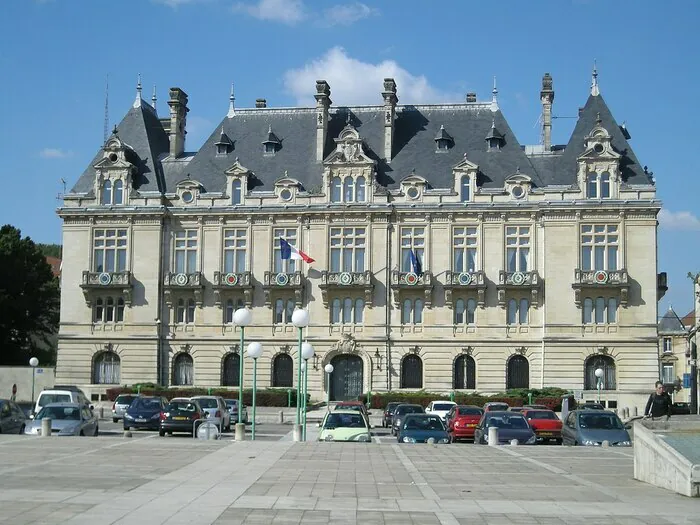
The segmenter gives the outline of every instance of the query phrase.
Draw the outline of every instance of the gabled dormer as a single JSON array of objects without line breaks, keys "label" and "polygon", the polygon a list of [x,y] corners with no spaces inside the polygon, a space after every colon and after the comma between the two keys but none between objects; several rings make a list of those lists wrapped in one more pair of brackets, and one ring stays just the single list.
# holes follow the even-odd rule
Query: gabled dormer
[{"label": "gabled dormer", "polygon": [[619,194],[619,171],[621,155],[613,148],[611,135],[603,125],[599,113],[596,119],[596,124],[584,140],[584,152],[577,158],[578,166],[578,180],[580,187],[584,189],[585,197],[591,199],[605,199],[616,198]]},{"label": "gabled dormer", "polygon": [[428,185],[427,179],[415,173],[414,169],[410,175],[401,180],[400,187],[401,185],[401,193],[405,198],[406,202],[418,202],[422,201],[423,195]]},{"label": "gabled dormer", "polygon": [[264,155],[269,156],[273,156],[281,149],[282,143],[278,137],[272,130],[271,126],[269,126],[266,138],[262,143],[263,147],[263,151]]},{"label": "gabled dormer", "polygon": [[478,165],[472,162],[467,159],[467,155],[465,152],[463,159],[460,163],[453,167],[454,187],[454,191],[459,197],[459,202],[469,202],[473,200],[474,194],[478,191],[477,184]]},{"label": "gabled dormer", "polygon": [[505,143],[505,139],[503,134],[496,128],[495,123],[495,119],[492,120],[492,125],[485,139],[487,144],[487,150],[493,152],[501,150]]},{"label": "gabled dormer", "polygon": [[439,153],[446,152],[454,146],[454,139],[445,129],[443,124],[439,130],[434,139],[436,146],[436,152]]},{"label": "gabled dormer", "polygon": [[324,186],[327,190],[327,194],[331,203],[362,203],[371,201],[374,176],[374,168],[375,162],[365,154],[363,140],[350,121],[350,116],[348,116],[348,123],[334,140],[337,148],[324,160]]},{"label": "gabled dormer", "polygon": [[196,205],[202,189],[202,185],[200,182],[188,178],[176,184],[176,192],[180,201],[180,205],[189,206]]},{"label": "gabled dormer", "polygon": [[248,180],[252,173],[249,169],[241,165],[238,157],[237,157],[234,164],[225,171],[225,174],[227,178],[226,186],[231,205],[238,205],[245,204],[245,197],[248,191]]},{"label": "gabled dormer", "polygon": [[95,173],[95,193],[98,197],[99,205],[121,205],[128,204],[133,175],[136,171],[136,156],[132,149],[120,139],[116,127],[111,136],[104,145],[102,158],[94,165]]},{"label": "gabled dormer", "polygon": [[294,203],[296,197],[302,186],[301,182],[289,176],[285,170],[285,176],[277,180],[274,185],[276,194],[280,202],[287,204],[291,204]]},{"label": "gabled dormer", "polygon": [[532,188],[532,179],[526,175],[521,173],[518,167],[516,173],[508,177],[505,181],[505,191],[515,200],[525,200],[529,194]]}]

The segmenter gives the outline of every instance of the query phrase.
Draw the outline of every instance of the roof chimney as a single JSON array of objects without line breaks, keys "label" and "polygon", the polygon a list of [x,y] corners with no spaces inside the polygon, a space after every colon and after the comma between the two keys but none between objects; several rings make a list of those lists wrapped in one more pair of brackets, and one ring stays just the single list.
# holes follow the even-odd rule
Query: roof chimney
[{"label": "roof chimney", "polygon": [[475,92],[468,92],[466,95],[466,102],[469,103],[474,103],[477,101]]},{"label": "roof chimney", "polygon": [[177,157],[181,155],[184,151],[186,128],[186,115],[189,110],[187,107],[188,97],[186,93],[179,88],[175,87],[169,90],[170,97],[168,104],[170,108],[170,128],[169,132],[170,146],[170,156]]},{"label": "roof chimney", "polygon": [[314,95],[317,102],[316,111],[317,133],[316,156],[316,161],[320,163],[324,158],[324,151],[328,124],[329,108],[332,103],[330,96],[331,92],[329,84],[324,80],[316,80],[316,94]]},{"label": "roof chimney", "polygon": [[542,79],[542,87],[540,95],[542,106],[542,139],[545,152],[551,150],[551,148],[552,106],[554,98],[553,83],[552,77],[549,73],[545,73]]},{"label": "roof chimney", "polygon": [[384,90],[382,94],[384,101],[384,109],[385,113],[384,126],[384,157],[389,164],[392,158],[394,126],[396,111],[396,105],[398,101],[396,84],[393,78],[385,78],[383,86]]},{"label": "roof chimney", "polygon": [[267,106],[266,99],[260,98],[255,100],[255,107],[258,108],[266,108]]}]

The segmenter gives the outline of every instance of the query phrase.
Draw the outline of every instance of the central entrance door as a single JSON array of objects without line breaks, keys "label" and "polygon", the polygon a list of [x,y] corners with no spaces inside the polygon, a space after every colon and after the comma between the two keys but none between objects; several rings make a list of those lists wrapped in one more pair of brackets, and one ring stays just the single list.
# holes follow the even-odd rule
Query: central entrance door
[{"label": "central entrance door", "polygon": [[335,401],[350,400],[356,400],[363,392],[363,364],[362,360],[359,356],[347,354],[343,354],[335,357],[330,361],[334,368],[331,379],[330,399]]}]

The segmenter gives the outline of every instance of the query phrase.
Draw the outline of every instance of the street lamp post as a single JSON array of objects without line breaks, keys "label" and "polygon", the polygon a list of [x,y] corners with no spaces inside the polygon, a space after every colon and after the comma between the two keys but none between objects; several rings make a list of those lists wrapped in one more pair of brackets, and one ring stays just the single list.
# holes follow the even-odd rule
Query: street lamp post
[{"label": "street lamp post", "polygon": [[[263,350],[262,345],[258,342],[252,342],[248,345],[247,352],[248,356],[253,359],[253,380],[252,403],[252,434],[251,439],[255,441],[256,427],[256,390],[257,368],[257,360],[262,354]],[[238,411],[241,411],[240,406]]]},{"label": "street lamp post", "polygon": [[302,441],[306,441],[306,422],[307,416],[306,412],[307,404],[308,374],[308,360],[314,356],[314,347],[309,343],[305,341],[302,345],[301,357],[304,361],[303,365],[304,369],[304,376],[303,397],[302,404],[303,410],[302,414],[303,418],[302,429]]},{"label": "street lamp post", "polygon": [[39,362],[38,358],[34,357],[33,357],[29,359],[29,364],[32,368],[32,402],[34,405],[35,401],[35,372],[37,365],[38,367]]},{"label": "street lamp post", "polygon": [[293,436],[296,442],[297,441],[301,440],[302,433],[301,428],[301,413],[300,398],[301,380],[302,344],[303,330],[309,323],[309,314],[307,310],[302,309],[295,309],[292,315],[292,324],[298,328],[298,355],[296,401],[296,415],[295,426],[293,432]]},{"label": "street lamp post", "polygon": [[595,375],[597,379],[598,401],[599,404],[601,400],[601,391],[603,388],[603,380],[604,370],[601,368],[597,368],[595,371]]},{"label": "street lamp post", "polygon": [[244,363],[244,341],[245,327],[249,325],[252,321],[252,312],[246,308],[240,308],[235,311],[233,315],[233,323],[240,328],[239,363],[239,389],[238,412],[238,421],[235,430],[235,440],[240,441],[245,440],[245,424],[242,419],[243,399],[243,385]]},{"label": "street lamp post", "polygon": [[325,371],[327,376],[327,411],[330,411],[330,390],[331,386],[330,383],[331,373],[332,375],[334,369],[333,365],[329,363],[324,368]]}]

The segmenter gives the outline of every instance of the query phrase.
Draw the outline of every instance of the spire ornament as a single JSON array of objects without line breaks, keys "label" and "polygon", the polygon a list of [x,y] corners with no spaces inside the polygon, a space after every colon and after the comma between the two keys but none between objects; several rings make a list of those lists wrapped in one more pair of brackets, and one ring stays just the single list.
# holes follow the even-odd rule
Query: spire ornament
[{"label": "spire ornament", "polygon": [[598,77],[597,66],[595,59],[594,61],[594,65],[592,73],[591,96],[599,96],[600,92],[597,77]]},{"label": "spire ornament", "polygon": [[137,91],[135,100],[133,106],[134,108],[138,108],[141,107],[142,96],[141,95],[142,91],[141,76],[142,75],[138,74],[138,79],[136,91]]},{"label": "spire ornament", "polygon": [[156,86],[155,83],[153,87],[152,102],[152,106],[157,116],[157,110],[156,106],[157,102],[156,90]]},{"label": "spire ornament", "polygon": [[495,112],[499,110],[498,102],[497,99],[498,91],[496,83],[496,76],[494,76],[493,83],[492,95],[491,110],[493,112]]},{"label": "spire ornament", "polygon": [[234,92],[234,85],[232,82],[231,86],[231,90],[229,100],[230,101],[229,105],[229,109],[227,114],[227,118],[233,118],[235,115],[235,107],[234,103],[235,99]]}]

